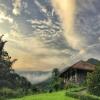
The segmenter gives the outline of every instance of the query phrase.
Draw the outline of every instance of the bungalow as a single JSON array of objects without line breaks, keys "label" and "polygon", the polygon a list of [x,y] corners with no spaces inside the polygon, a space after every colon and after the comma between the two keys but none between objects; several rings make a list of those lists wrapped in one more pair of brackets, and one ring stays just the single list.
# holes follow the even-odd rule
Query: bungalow
[{"label": "bungalow", "polygon": [[69,82],[78,83],[78,84],[83,83],[86,79],[87,73],[89,73],[90,71],[90,73],[94,71],[96,66],[85,61],[80,61],[75,64],[65,69],[61,72],[60,77],[63,78],[64,82],[65,83]]}]

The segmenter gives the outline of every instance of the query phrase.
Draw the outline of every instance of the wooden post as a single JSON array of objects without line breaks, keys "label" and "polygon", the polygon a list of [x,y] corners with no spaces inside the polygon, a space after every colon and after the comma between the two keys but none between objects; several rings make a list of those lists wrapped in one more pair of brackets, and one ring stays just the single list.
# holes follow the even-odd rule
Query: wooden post
[{"label": "wooden post", "polygon": [[65,74],[64,77],[64,83],[66,83],[65,78]]},{"label": "wooden post", "polygon": [[72,83],[72,68],[70,71],[70,80]]},{"label": "wooden post", "polygon": [[75,71],[75,82],[77,83],[78,82],[78,78],[77,69]]},{"label": "wooden post", "polygon": [[66,78],[68,82],[68,73],[67,71],[67,75]]}]

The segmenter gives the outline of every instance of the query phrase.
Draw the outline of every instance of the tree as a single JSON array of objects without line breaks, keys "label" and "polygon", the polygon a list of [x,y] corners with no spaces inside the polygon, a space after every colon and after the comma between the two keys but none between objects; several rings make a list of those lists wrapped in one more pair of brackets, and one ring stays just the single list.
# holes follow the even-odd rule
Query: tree
[{"label": "tree", "polygon": [[60,75],[59,69],[55,68],[54,68],[52,72],[52,76],[55,81],[58,81],[59,79],[59,73]]},{"label": "tree", "polygon": [[[51,89],[57,91],[61,89],[62,89],[62,81],[59,76],[60,74],[60,73],[59,69],[55,68],[54,68],[52,72],[52,76]],[[51,91],[50,90],[50,92],[51,92]]]},{"label": "tree", "polygon": [[87,79],[88,91],[92,94],[99,96],[100,96],[100,67],[97,66],[95,71],[93,73],[89,73],[87,77]]},{"label": "tree", "polygon": [[18,60],[16,59],[11,60],[11,58],[8,53],[8,52],[4,50],[5,43],[8,41],[3,41],[2,38],[4,35],[3,35],[1,36],[0,37],[0,83],[3,83],[0,87],[7,86],[9,87],[9,85],[4,85],[7,83],[9,83],[11,88],[16,88],[14,89],[21,88],[23,89],[23,87],[26,91],[31,88],[31,84],[26,78],[19,75],[12,69],[12,65]]}]

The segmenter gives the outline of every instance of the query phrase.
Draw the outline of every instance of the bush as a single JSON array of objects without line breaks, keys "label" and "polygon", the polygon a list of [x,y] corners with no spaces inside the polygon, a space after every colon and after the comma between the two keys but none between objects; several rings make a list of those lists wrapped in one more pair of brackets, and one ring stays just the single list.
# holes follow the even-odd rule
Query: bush
[{"label": "bush", "polygon": [[2,88],[0,91],[0,96],[5,96],[3,97],[8,96],[14,93],[12,89],[6,88]]},{"label": "bush", "polygon": [[59,69],[55,68],[54,68],[52,72],[52,78],[48,86],[49,86],[50,90],[49,88],[50,91],[48,92],[57,91],[63,89],[64,89],[64,84],[63,79],[59,77],[60,74]]},{"label": "bush", "polygon": [[67,92],[66,95],[80,100],[100,100],[100,97],[94,96],[95,95],[85,94],[81,94],[74,92]]},{"label": "bush", "polygon": [[85,87],[77,87],[79,88],[73,88],[69,89],[68,88],[69,92],[78,92],[82,91],[86,89]]},{"label": "bush", "polygon": [[70,97],[79,99],[79,95],[73,92],[66,92],[66,95]]},{"label": "bush", "polygon": [[0,96],[0,100],[6,100],[6,98],[2,96]]},{"label": "bush", "polygon": [[9,88],[4,88],[0,89],[0,99],[0,100],[4,100],[2,99],[1,98],[7,98],[20,97],[24,95],[21,89],[14,90]]},{"label": "bush", "polygon": [[93,73],[89,74],[88,74],[87,78],[87,82],[88,90],[91,94],[95,95],[100,96],[100,68],[98,66],[95,71]]},{"label": "bush", "polygon": [[90,95],[86,94],[88,95],[80,95],[80,100],[100,100],[100,98],[96,96]]},{"label": "bush", "polygon": [[79,86],[79,85],[72,83],[68,83],[70,84],[66,84],[65,88],[67,89],[74,88],[78,88]]}]

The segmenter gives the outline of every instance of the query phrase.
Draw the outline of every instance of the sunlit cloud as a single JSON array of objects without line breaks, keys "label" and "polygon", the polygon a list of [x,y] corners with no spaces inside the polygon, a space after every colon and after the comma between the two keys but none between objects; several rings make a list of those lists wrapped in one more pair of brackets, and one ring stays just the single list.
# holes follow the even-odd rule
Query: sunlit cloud
[{"label": "sunlit cloud", "polygon": [[4,13],[4,12],[0,10],[0,23],[4,23],[2,22],[7,21],[10,23],[13,23],[13,18],[9,17],[11,16],[6,15],[6,13]]},{"label": "sunlit cloud", "polygon": [[64,63],[68,63],[68,59],[66,59],[67,54],[65,57],[65,55],[61,55],[61,51],[53,49],[47,48],[45,46],[39,39],[33,38],[32,37],[30,38],[24,37],[24,36],[21,38],[22,37],[18,38],[19,37],[15,38],[17,39],[13,38],[14,40],[13,42],[12,39],[11,40],[10,38],[11,42],[9,41],[7,48],[6,48],[12,56],[18,58],[18,63],[17,61],[14,67],[14,68],[20,70],[18,69],[23,70],[24,67],[24,70],[30,69],[28,70],[37,70],[41,69],[42,70],[46,70],[51,69],[57,66],[58,64],[58,66]]},{"label": "sunlit cloud", "polygon": [[13,10],[12,11],[14,15],[20,15],[21,9],[21,1],[23,0],[12,0]]},{"label": "sunlit cloud", "polygon": [[62,2],[59,0],[52,0],[52,3],[60,18],[62,22],[62,25],[64,29],[64,33],[66,40],[70,46],[74,49],[79,50],[83,49],[85,45],[83,38],[82,37],[81,39],[79,34],[75,32],[75,25],[74,27],[75,21],[75,14],[77,13],[76,0],[63,0]]},{"label": "sunlit cloud", "polygon": [[65,67],[66,67],[77,61],[81,59],[87,59],[90,57],[94,57],[100,58],[98,54],[100,50],[100,45],[99,47],[100,41],[100,14],[97,8],[99,8],[99,0],[61,0],[63,1],[57,0],[12,0],[12,2],[9,2],[9,0],[7,0],[5,4],[5,2],[0,2],[0,33],[4,32],[5,36],[4,35],[4,40],[8,40],[8,42],[5,47],[5,50],[7,50],[9,54],[12,58],[16,58],[19,60],[14,64],[13,68],[17,70],[51,70],[56,67],[60,68]]},{"label": "sunlit cloud", "polygon": [[[22,35],[22,33],[21,33],[17,24],[18,23],[14,23],[10,32],[10,33],[7,34],[6,33],[4,38],[9,41],[6,46],[5,48],[13,58],[18,58],[18,60],[15,64],[13,68],[17,70],[24,70],[22,69],[27,70],[52,70],[52,68],[59,67],[63,64],[69,64],[70,62],[68,58],[66,57],[70,57],[69,53],[65,52],[62,50],[50,48],[48,48],[45,44],[39,37],[40,36],[32,37],[27,37],[26,35]],[[67,49],[66,51],[68,51]]]}]

